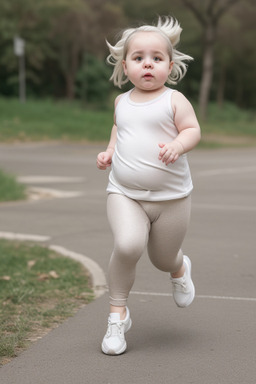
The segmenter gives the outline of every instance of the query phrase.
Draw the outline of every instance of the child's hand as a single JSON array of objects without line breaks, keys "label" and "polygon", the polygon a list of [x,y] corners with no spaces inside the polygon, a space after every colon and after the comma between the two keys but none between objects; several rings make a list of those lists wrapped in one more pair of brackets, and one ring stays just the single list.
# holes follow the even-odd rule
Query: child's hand
[{"label": "child's hand", "polygon": [[97,167],[101,170],[106,170],[106,168],[110,166],[112,162],[112,155],[108,152],[102,152],[98,154],[97,159]]},{"label": "child's hand", "polygon": [[182,144],[179,142],[174,140],[173,142],[165,144],[164,143],[160,143],[158,144],[161,149],[160,153],[159,154],[159,160],[160,160],[167,165],[170,163],[174,163],[179,157],[180,155],[184,153],[184,150]]}]

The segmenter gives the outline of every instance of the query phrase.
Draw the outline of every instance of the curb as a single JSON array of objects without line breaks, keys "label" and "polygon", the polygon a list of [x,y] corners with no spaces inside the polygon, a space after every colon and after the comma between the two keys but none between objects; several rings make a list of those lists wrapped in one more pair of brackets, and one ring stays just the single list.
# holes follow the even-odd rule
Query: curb
[{"label": "curb", "polygon": [[92,283],[95,296],[97,298],[104,294],[107,290],[107,286],[104,272],[103,271],[96,262],[84,255],[76,253],[65,248],[61,246],[55,245],[50,245],[48,248],[66,257],[68,257],[76,261],[81,263],[89,272],[92,279]]},{"label": "curb", "polygon": [[[56,252],[65,257],[70,258],[82,264],[89,273],[92,280],[92,288],[94,292],[95,298],[102,296],[107,290],[107,285],[105,275],[101,268],[96,262],[84,255],[74,252],[63,247],[58,245],[49,245],[48,248]],[[45,236],[28,234],[24,234],[8,232],[0,232],[0,239],[27,241],[43,242],[51,240],[49,236]]]}]

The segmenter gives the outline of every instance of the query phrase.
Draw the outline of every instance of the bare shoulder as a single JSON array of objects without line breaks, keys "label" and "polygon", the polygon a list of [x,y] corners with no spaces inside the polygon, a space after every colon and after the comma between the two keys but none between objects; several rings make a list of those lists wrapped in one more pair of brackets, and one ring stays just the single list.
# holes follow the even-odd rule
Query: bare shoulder
[{"label": "bare shoulder", "polygon": [[124,94],[120,94],[116,97],[115,102],[114,104],[115,106],[116,107],[118,103],[123,95]]},{"label": "bare shoulder", "polygon": [[180,92],[175,91],[173,94],[172,102],[172,106],[174,113],[174,121],[177,128],[179,132],[180,132],[185,129],[191,127],[195,127],[200,130],[199,124],[193,107],[189,100]]},{"label": "bare shoulder", "polygon": [[182,93],[178,91],[174,91],[172,97],[172,105],[174,112],[176,111],[177,107],[182,108],[193,108],[190,102]]}]

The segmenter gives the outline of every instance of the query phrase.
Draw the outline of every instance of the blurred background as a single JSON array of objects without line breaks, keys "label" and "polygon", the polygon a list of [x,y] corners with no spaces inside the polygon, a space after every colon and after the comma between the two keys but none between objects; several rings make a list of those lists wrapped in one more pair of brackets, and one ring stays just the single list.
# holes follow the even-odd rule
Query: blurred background
[{"label": "blurred background", "polygon": [[15,137],[21,140],[47,138],[67,138],[97,140],[107,140],[112,125],[113,101],[117,94],[127,89],[118,90],[108,81],[113,69],[105,63],[108,53],[105,39],[114,44],[120,31],[128,27],[148,23],[157,22],[158,15],[171,15],[177,18],[183,29],[178,49],[192,56],[195,60],[190,63],[186,77],[175,87],[191,100],[204,127],[204,137],[212,135],[249,135],[254,139],[256,132],[254,107],[256,103],[255,83],[256,77],[255,25],[256,13],[256,0],[70,0],[1,0],[0,5],[0,139],[6,141]]}]

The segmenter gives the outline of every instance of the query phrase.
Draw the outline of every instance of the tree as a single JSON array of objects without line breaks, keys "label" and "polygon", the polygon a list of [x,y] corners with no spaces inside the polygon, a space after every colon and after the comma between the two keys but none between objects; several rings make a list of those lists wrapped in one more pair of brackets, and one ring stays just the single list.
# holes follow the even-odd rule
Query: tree
[{"label": "tree", "polygon": [[[51,14],[51,44],[56,52],[58,53],[57,61],[65,80],[65,91],[67,99],[73,99],[75,92],[75,79],[80,63],[80,59],[85,48],[85,41],[87,30],[87,24],[89,13],[87,5],[82,1],[74,1],[60,10],[56,7]],[[53,18],[53,13],[56,16]]]},{"label": "tree", "polygon": [[255,92],[256,74],[255,70],[256,64],[255,40],[256,36],[255,26],[256,8],[254,0],[251,0],[240,3],[224,16],[218,32],[218,39],[216,47],[216,68],[217,102],[221,107],[225,99],[231,100],[241,107],[247,108],[251,108],[255,107],[256,101]]},{"label": "tree", "polygon": [[13,52],[13,39],[16,34],[26,40],[26,74],[29,90],[34,93],[44,94],[40,86],[54,93],[52,83],[57,84],[64,83],[58,95],[63,94],[63,87],[66,98],[73,99],[75,95],[75,80],[85,53],[91,53],[102,58],[106,52],[105,37],[113,28],[121,23],[123,19],[123,14],[121,8],[117,6],[115,0],[64,0],[1,0],[0,5],[0,46],[1,50],[0,67],[1,93],[13,94],[18,82],[17,60]]},{"label": "tree", "polygon": [[92,55],[86,54],[81,65],[78,73],[76,77],[76,95],[85,103],[90,103],[90,105],[97,105],[101,108],[104,108],[110,105],[109,100],[109,95],[112,89],[112,84],[108,81],[111,75],[111,69],[103,60],[99,59]]},{"label": "tree", "polygon": [[14,54],[13,49],[13,40],[15,36],[19,36],[25,40],[26,66],[26,78],[30,81],[34,83],[40,82],[40,76],[36,73],[41,70],[46,56],[51,56],[50,48],[47,42],[49,39],[49,22],[47,18],[43,16],[42,4],[43,0],[36,2],[32,0],[2,0],[0,3],[0,45],[1,51],[0,60],[0,64],[1,80],[1,87],[3,83],[7,94],[11,92],[17,93],[18,75],[18,70],[17,59]]},{"label": "tree", "polygon": [[203,58],[202,75],[200,87],[199,102],[199,114],[201,119],[205,120],[207,116],[207,109],[212,81],[213,75],[214,53],[214,46],[216,42],[217,33],[220,21],[223,15],[236,3],[241,0],[206,0],[203,2],[199,0],[182,0],[183,3],[193,14],[202,27],[203,39]]},{"label": "tree", "polygon": [[114,26],[119,24],[123,17],[120,8],[115,6],[113,2],[107,2],[104,0],[77,0],[70,3],[67,8],[52,19],[52,37],[55,48],[59,55],[58,61],[65,79],[66,87],[66,97],[72,100],[75,96],[75,80],[80,67],[82,64],[85,53],[93,54],[99,57],[103,57],[106,50],[105,36]]}]

